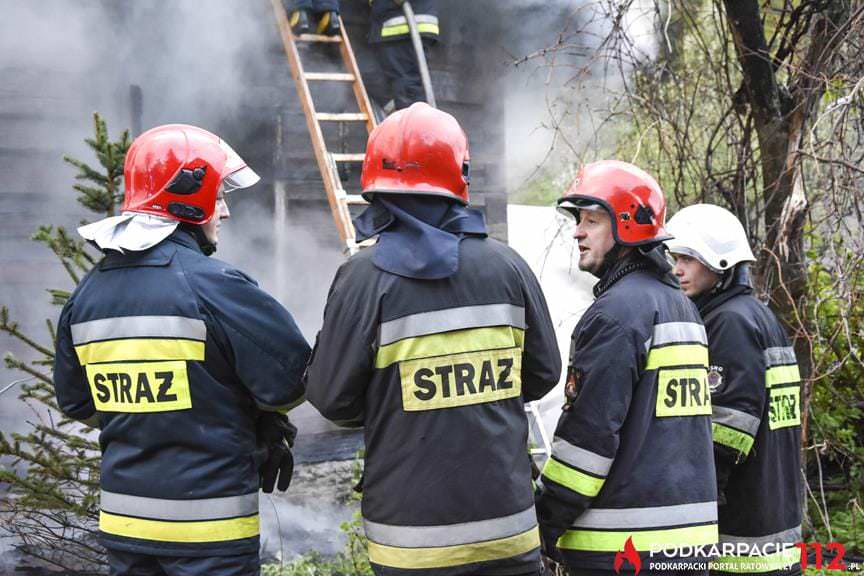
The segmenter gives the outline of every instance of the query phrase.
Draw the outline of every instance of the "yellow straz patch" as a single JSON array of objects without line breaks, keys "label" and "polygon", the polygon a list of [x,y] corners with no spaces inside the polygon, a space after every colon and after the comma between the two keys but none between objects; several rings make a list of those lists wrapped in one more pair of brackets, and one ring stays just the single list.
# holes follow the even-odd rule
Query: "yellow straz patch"
[{"label": "yellow straz patch", "polygon": [[96,409],[105,412],[140,413],[174,411],[188,409],[192,407],[186,361],[166,361],[164,362],[96,364],[86,365],[87,376]]},{"label": "yellow straz patch", "polygon": [[774,430],[787,427],[799,426],[801,422],[800,417],[800,386],[790,386],[788,387],[779,387],[770,389],[769,420],[769,429]]},{"label": "yellow straz patch", "polygon": [[661,369],[658,373],[658,390],[655,415],[659,417],[711,415],[712,411],[710,399],[710,391],[707,379],[707,371],[703,368],[689,368],[687,369]]},{"label": "yellow straz patch", "polygon": [[481,351],[426,358],[401,362],[399,367],[402,389],[403,407],[405,411],[421,411],[477,404],[521,396],[521,348],[515,347],[506,349]]}]

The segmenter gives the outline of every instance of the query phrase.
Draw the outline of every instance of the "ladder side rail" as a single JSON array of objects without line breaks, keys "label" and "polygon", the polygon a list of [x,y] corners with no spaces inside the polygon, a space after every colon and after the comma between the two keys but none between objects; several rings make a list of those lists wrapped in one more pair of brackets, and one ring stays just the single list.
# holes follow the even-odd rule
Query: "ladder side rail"
[{"label": "ladder side rail", "polygon": [[366,114],[366,122],[367,132],[370,134],[377,124],[372,108],[371,102],[365,89],[356,59],[347,34],[347,30],[341,20],[340,15],[340,24],[342,39],[340,46],[340,50],[349,73],[354,75],[355,79],[352,86],[357,103],[360,111]]},{"label": "ladder side rail", "polygon": [[286,54],[289,60],[291,70],[304,112],[308,129],[313,145],[314,154],[322,177],[329,206],[341,239],[345,243],[353,242],[355,236],[353,226],[350,221],[344,221],[342,202],[337,196],[337,190],[342,191],[341,183],[336,180],[330,162],[323,133],[316,117],[316,113],[310,90],[304,75],[304,71],[282,0],[271,0],[275,16]]}]

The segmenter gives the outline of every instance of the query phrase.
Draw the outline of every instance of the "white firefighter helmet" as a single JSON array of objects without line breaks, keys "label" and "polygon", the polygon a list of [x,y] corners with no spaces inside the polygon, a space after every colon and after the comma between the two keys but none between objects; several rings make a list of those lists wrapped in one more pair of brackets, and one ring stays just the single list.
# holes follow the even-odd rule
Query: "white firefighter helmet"
[{"label": "white firefighter helmet", "polygon": [[716,205],[706,204],[696,204],[684,208],[676,213],[667,223],[667,230],[674,238],[665,242],[670,252],[674,254],[681,254],[697,258],[711,270],[719,273],[730,269],[740,262],[756,262],[750,246],[744,228],[736,216],[726,209]]}]

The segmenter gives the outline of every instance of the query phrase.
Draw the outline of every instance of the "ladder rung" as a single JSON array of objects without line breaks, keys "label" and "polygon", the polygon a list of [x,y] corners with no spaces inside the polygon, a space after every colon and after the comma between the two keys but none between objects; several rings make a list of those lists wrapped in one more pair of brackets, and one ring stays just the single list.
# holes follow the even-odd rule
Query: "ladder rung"
[{"label": "ladder rung", "polygon": [[317,120],[322,121],[366,121],[368,116],[364,113],[316,113]]},{"label": "ladder rung", "polygon": [[340,36],[331,36],[311,34],[302,34],[294,36],[294,40],[302,42],[321,42],[340,43],[342,40]]},{"label": "ladder rung", "polygon": [[325,73],[309,72],[305,74],[306,79],[312,81],[332,81],[353,82],[355,79],[355,75],[348,73]]},{"label": "ladder rung", "polygon": [[335,162],[363,162],[365,158],[365,154],[361,153],[357,154],[337,153],[333,153],[332,157]]},{"label": "ladder rung", "polygon": [[345,199],[346,203],[350,205],[365,205],[369,203],[360,195],[358,194],[346,194]]}]

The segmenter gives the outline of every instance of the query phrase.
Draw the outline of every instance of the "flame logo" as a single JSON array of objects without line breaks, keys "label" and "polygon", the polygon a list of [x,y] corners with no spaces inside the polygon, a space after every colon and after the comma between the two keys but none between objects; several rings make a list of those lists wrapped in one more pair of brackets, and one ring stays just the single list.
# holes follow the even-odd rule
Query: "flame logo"
[{"label": "flame logo", "polygon": [[616,574],[620,574],[622,566],[625,560],[635,568],[635,574],[638,575],[641,569],[641,559],[638,552],[632,542],[632,536],[629,536],[625,544],[624,550],[616,553],[613,566]]}]

